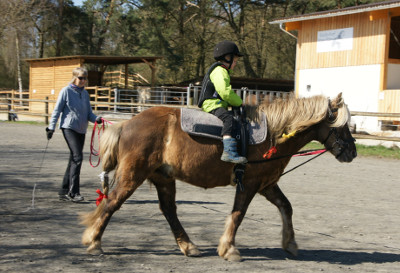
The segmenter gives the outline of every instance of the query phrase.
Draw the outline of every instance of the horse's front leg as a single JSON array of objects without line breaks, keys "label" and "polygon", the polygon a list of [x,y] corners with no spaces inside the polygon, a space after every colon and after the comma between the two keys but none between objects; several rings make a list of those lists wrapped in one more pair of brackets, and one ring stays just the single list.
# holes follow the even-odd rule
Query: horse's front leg
[{"label": "horse's front leg", "polygon": [[278,185],[274,185],[274,186],[266,189],[260,192],[261,195],[265,196],[267,200],[268,200],[278,208],[281,215],[283,224],[282,235],[282,248],[289,253],[297,257],[298,248],[297,244],[295,240],[295,236],[293,228],[292,218],[293,212],[292,207],[289,201],[280,189]]},{"label": "horse's front leg", "polygon": [[224,233],[220,239],[218,248],[218,252],[219,256],[229,261],[241,261],[240,253],[235,246],[235,239],[236,233],[244,217],[250,203],[254,196],[256,191],[249,186],[251,185],[245,185],[245,189],[243,192],[239,191],[236,192],[234,206],[231,215],[226,219],[225,229]]},{"label": "horse's front leg", "polygon": [[161,177],[153,177],[149,179],[156,187],[158,195],[160,209],[168,222],[174,235],[176,241],[182,253],[187,256],[191,257],[195,257],[202,256],[196,245],[191,242],[187,234],[181,224],[177,216],[177,209],[175,200],[176,192],[176,186],[174,178],[168,179]]}]

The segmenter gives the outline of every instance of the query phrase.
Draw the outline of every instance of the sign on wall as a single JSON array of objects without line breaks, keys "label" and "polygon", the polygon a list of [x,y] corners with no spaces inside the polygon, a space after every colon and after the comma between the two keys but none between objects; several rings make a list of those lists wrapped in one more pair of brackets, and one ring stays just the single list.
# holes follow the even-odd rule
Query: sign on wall
[{"label": "sign on wall", "polygon": [[332,30],[318,31],[317,40],[317,52],[328,52],[337,51],[352,50],[353,46],[353,27],[349,28],[337,29]]}]

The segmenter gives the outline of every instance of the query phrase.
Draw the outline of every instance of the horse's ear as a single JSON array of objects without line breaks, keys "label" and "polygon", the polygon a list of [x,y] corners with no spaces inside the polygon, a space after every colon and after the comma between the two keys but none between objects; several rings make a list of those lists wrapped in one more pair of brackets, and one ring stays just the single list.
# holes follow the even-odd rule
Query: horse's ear
[{"label": "horse's ear", "polygon": [[341,91],[337,96],[337,97],[333,99],[331,103],[332,103],[332,108],[335,109],[339,108],[343,106],[343,102],[342,93]]}]

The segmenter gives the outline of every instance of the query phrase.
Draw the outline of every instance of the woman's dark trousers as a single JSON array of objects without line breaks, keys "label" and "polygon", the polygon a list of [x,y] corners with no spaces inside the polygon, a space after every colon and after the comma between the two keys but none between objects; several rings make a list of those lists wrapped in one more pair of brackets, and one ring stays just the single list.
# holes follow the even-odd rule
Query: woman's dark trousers
[{"label": "woman's dark trousers", "polygon": [[73,130],[69,129],[62,129],[63,135],[65,139],[70,151],[70,155],[68,165],[63,178],[62,187],[60,191],[59,190],[59,195],[63,195],[68,194],[73,197],[77,194],[80,194],[80,174],[83,158],[83,150],[85,139],[85,134],[78,133]]}]

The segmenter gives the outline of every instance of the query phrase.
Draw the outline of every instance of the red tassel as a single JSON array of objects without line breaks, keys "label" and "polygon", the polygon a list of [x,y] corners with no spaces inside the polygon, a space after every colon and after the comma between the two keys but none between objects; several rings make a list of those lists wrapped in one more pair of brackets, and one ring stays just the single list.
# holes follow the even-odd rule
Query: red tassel
[{"label": "red tassel", "polygon": [[270,148],[268,152],[266,152],[263,156],[264,159],[270,159],[272,155],[276,153],[277,151],[276,147],[274,146]]},{"label": "red tassel", "polygon": [[97,206],[101,203],[103,199],[107,199],[108,198],[107,195],[103,194],[99,188],[98,190],[97,188],[96,193],[100,194],[98,195],[100,196],[96,198],[96,206]]}]

